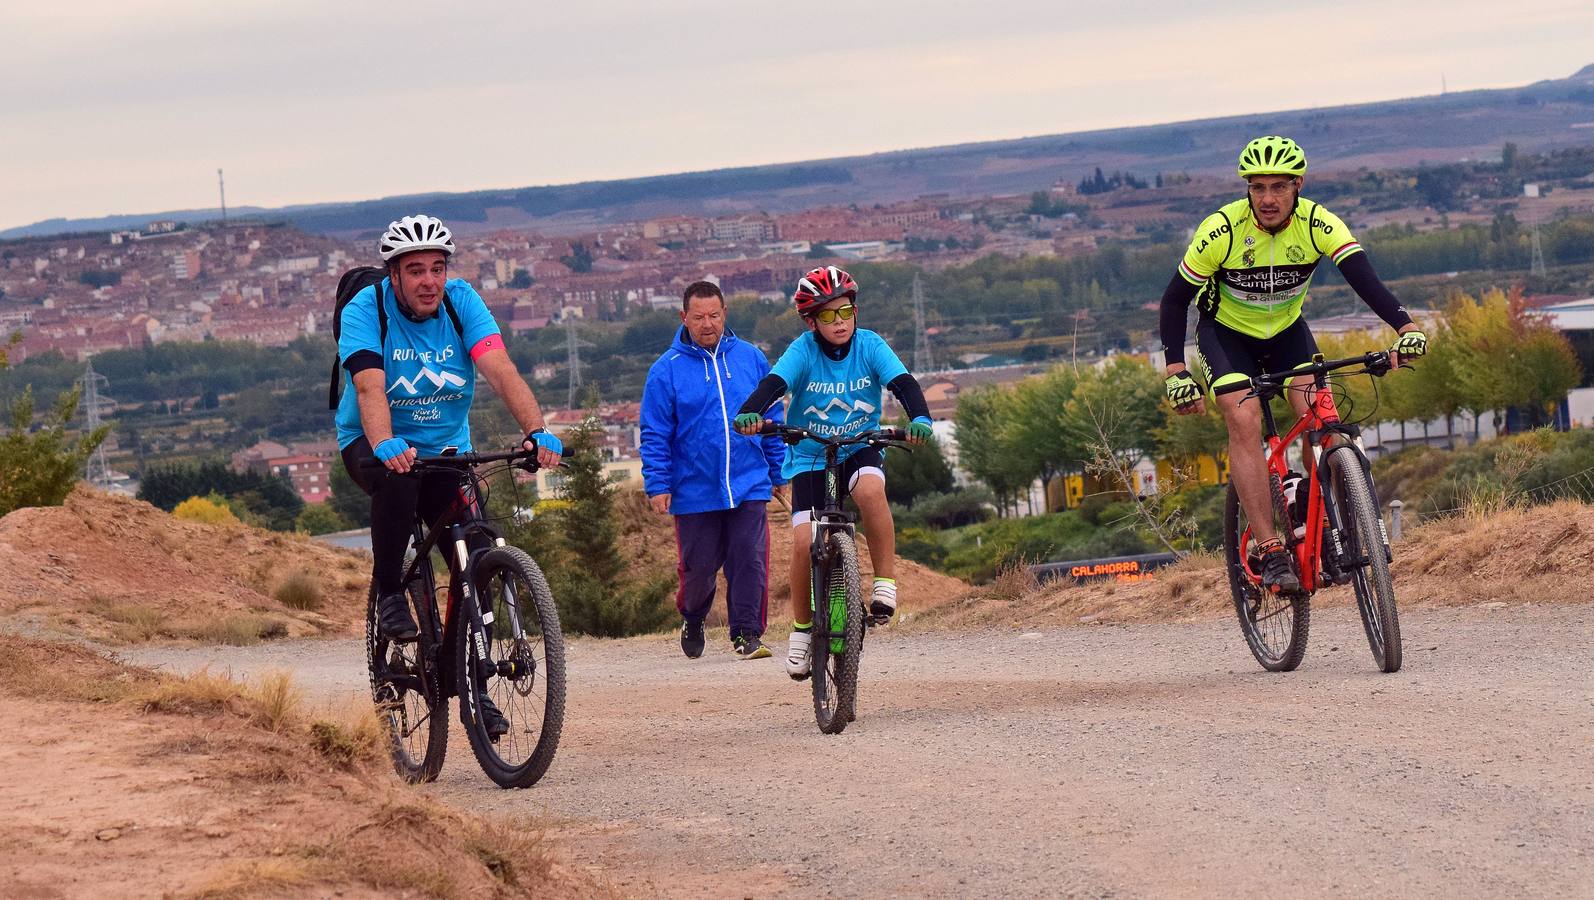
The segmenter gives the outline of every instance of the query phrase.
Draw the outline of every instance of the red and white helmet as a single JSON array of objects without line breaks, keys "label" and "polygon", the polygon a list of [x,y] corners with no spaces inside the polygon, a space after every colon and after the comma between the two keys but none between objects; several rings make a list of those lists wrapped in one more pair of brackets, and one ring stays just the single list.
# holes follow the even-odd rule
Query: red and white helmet
[{"label": "red and white helmet", "polygon": [[389,224],[379,243],[379,250],[382,260],[387,261],[408,253],[423,250],[437,250],[450,257],[456,250],[450,231],[439,218],[424,215],[406,216]]},{"label": "red and white helmet", "polygon": [[850,274],[836,266],[831,265],[812,269],[800,279],[792,298],[799,314],[805,315],[814,308],[842,297],[847,297],[856,301],[858,286]]}]

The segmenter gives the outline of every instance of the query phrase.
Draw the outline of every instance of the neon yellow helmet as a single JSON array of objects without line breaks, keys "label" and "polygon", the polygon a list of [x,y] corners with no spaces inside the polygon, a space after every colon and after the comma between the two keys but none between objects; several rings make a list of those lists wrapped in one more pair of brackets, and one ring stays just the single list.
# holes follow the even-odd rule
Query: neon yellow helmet
[{"label": "neon yellow helmet", "polygon": [[1272,135],[1255,138],[1248,143],[1239,155],[1238,174],[1243,178],[1258,175],[1281,175],[1295,177],[1303,176],[1307,169],[1307,160],[1304,152],[1296,142],[1286,137]]}]

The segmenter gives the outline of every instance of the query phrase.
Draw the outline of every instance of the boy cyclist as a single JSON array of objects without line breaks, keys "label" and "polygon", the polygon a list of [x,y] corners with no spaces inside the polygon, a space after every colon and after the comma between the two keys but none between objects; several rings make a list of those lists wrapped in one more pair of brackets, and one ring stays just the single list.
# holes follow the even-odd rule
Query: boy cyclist
[{"label": "boy cyclist", "polygon": [[[849,274],[833,265],[810,270],[798,283],[792,300],[809,331],[793,342],[739,410],[734,427],[744,435],[757,435],[766,409],[790,393],[786,422],[826,436],[844,437],[879,428],[882,387],[889,388],[912,419],[907,431],[910,443],[923,443],[931,436],[931,421],[921,387],[880,335],[856,326],[858,286]],[[811,521],[813,511],[824,504],[824,447],[813,440],[787,447],[782,475],[792,485],[792,516],[791,597],[794,625],[788,647],[787,672],[795,680],[809,677],[812,618],[809,594]],[[867,535],[874,576],[869,613],[889,618],[898,608],[894,572],[894,525],[886,496],[882,454],[878,449],[861,444],[841,448],[841,489],[857,503]]]}]

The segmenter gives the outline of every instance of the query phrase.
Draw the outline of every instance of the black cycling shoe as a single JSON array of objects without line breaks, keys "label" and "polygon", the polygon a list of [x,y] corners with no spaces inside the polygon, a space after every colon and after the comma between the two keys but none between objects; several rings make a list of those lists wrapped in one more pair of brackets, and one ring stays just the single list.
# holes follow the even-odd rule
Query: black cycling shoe
[{"label": "black cycling shoe", "polygon": [[510,731],[510,723],[508,719],[485,692],[478,693],[481,718],[490,739],[494,742]]},{"label": "black cycling shoe", "polygon": [[703,621],[686,618],[682,623],[680,642],[683,653],[688,658],[695,659],[701,656],[705,648],[705,641]]},{"label": "black cycling shoe", "polygon": [[1280,543],[1275,541],[1261,549],[1262,563],[1262,588],[1276,595],[1299,594],[1303,589],[1295,570],[1289,551]]},{"label": "black cycling shoe", "polygon": [[391,641],[404,642],[416,640],[418,633],[418,627],[410,611],[406,595],[402,591],[381,596],[378,600],[377,608],[378,630],[381,636]]}]

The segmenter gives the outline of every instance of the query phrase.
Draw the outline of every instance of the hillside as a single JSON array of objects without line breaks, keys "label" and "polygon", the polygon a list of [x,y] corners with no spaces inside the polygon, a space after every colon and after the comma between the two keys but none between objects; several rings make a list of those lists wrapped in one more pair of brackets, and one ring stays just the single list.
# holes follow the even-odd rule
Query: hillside
[{"label": "hillside", "polygon": [[[150,504],[80,486],[61,507],[20,509],[0,519],[0,570],[8,575],[0,586],[0,612],[8,631],[121,643],[163,639],[186,639],[209,643],[251,643],[266,638],[356,634],[363,626],[370,565],[365,557],[295,536],[240,525],[211,525],[177,519]],[[284,589],[290,580],[304,588]]]},{"label": "hillside", "polygon": [[[776,213],[829,204],[871,204],[905,200],[927,194],[978,195],[1033,191],[1059,178],[1076,181],[1097,167],[1142,173],[1177,172],[1220,174],[1229,172],[1240,141],[1260,133],[1287,133],[1303,141],[1325,171],[1494,157],[1507,140],[1532,153],[1588,144],[1594,118],[1594,65],[1568,77],[1512,88],[1471,91],[1375,103],[1251,114],[1195,121],[886,152],[864,156],[610,181],[447,194],[418,194],[342,204],[318,204],[257,211],[264,218],[285,220],[309,231],[348,233],[426,207],[463,231],[516,227],[577,231],[605,221],[623,221],[678,214],[725,214],[759,209]],[[199,221],[216,217],[215,210],[189,210],[77,220],[55,219],[0,232],[0,239],[127,227],[153,220]]]},{"label": "hillside", "polygon": [[[1481,518],[1463,516],[1441,519],[1415,529],[1394,546],[1393,572],[1400,607],[1549,603],[1589,603],[1594,597],[1583,586],[1589,566],[1594,565],[1594,505],[1563,501],[1553,505],[1507,510]],[[1000,626],[1029,629],[1077,624],[1117,624],[1201,620],[1234,615],[1228,587],[1218,556],[1194,557],[1161,572],[1155,579],[1132,583],[1054,583],[1039,589],[1010,573],[984,589],[928,613],[916,623],[925,628]],[[1313,598],[1313,608],[1346,607],[1355,603],[1350,587],[1335,587]]]}]

